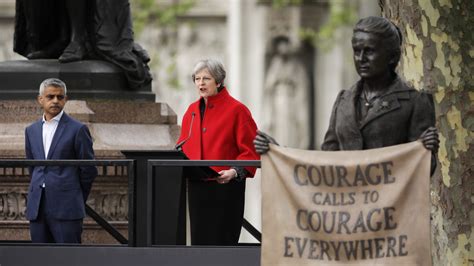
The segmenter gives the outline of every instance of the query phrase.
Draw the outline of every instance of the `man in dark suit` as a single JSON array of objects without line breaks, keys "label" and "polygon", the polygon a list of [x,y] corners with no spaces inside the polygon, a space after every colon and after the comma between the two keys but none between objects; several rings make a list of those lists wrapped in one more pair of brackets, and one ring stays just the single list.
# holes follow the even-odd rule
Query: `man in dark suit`
[{"label": "man in dark suit", "polygon": [[[93,166],[84,167],[64,166],[51,166],[43,167],[30,167],[31,179],[27,201],[26,217],[30,222],[30,234],[33,243],[81,243],[82,224],[85,213],[85,203],[90,192],[93,181],[97,174],[97,169]],[[40,86],[38,101],[44,111],[42,119],[28,126],[25,131],[25,146],[26,158],[41,160],[49,159],[53,160],[66,159],[94,159],[94,154],[91,136],[87,126],[73,119],[63,112],[63,108],[67,100],[66,91],[66,85],[59,79],[50,78],[43,81]]]}]

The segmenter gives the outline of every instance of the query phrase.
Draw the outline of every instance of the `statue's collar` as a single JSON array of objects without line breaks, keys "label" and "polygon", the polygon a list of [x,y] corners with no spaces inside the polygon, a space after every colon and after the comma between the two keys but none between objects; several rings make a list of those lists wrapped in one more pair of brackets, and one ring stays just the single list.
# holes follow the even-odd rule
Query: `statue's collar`
[{"label": "statue's collar", "polygon": [[[396,93],[401,93],[398,98],[402,97],[401,98],[409,97],[408,92],[414,89],[405,82],[396,74],[395,73],[395,77],[388,87],[379,97],[383,97]],[[361,78],[356,84],[354,91],[355,95],[359,95],[362,91],[364,81]]]}]

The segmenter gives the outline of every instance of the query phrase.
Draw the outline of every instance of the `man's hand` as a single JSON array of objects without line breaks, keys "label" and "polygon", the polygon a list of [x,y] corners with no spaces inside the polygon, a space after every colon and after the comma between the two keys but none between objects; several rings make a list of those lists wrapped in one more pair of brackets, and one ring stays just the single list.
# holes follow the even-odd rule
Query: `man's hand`
[{"label": "man's hand", "polygon": [[257,134],[253,142],[254,142],[254,144],[256,152],[262,155],[268,152],[270,143],[277,145],[279,145],[272,137],[265,133],[261,131],[257,130]]},{"label": "man's hand", "polygon": [[422,142],[425,148],[432,151],[435,155],[438,151],[439,147],[439,140],[438,131],[436,127],[430,127],[424,131],[420,136],[419,138]]}]

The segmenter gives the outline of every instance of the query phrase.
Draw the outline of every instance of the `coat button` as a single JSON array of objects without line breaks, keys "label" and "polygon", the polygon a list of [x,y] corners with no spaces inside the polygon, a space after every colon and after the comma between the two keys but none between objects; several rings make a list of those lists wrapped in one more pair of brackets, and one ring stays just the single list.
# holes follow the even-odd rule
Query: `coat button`
[{"label": "coat button", "polygon": [[205,132],[206,132],[206,128],[203,128],[202,131]]}]

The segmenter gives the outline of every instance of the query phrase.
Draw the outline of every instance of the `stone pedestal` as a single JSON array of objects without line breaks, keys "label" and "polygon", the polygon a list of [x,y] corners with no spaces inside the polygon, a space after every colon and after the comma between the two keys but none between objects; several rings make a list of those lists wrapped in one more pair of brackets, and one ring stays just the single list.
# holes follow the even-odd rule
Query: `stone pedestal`
[{"label": "stone pedestal", "polygon": [[[179,133],[176,114],[171,110],[167,104],[144,101],[137,101],[89,99],[91,100],[69,100],[65,107],[65,112],[88,125],[94,141],[94,148],[97,159],[124,159],[121,150],[164,150],[173,148]],[[26,168],[0,168],[0,240],[29,240],[28,223],[25,219],[25,205],[29,178]],[[99,173],[87,202],[91,207],[120,231],[127,237],[128,201],[127,189],[128,184],[127,169],[120,166],[112,167],[99,167]],[[24,158],[24,130],[27,125],[41,118],[42,111],[36,100],[0,100],[0,159]],[[106,231],[102,229],[91,219],[87,218],[84,224],[83,243],[117,243]]]},{"label": "stone pedestal", "polygon": [[148,101],[155,101],[155,96],[151,91],[151,84],[148,84],[137,90],[132,90],[128,87],[126,79],[121,69],[114,65],[105,61],[87,60],[61,64],[56,60],[47,59],[43,60],[28,60],[8,61],[0,63],[0,79],[2,86],[0,96],[0,100],[34,99],[38,93],[39,85],[45,78],[58,78],[65,82],[68,90],[68,94],[71,99],[114,99]]}]

